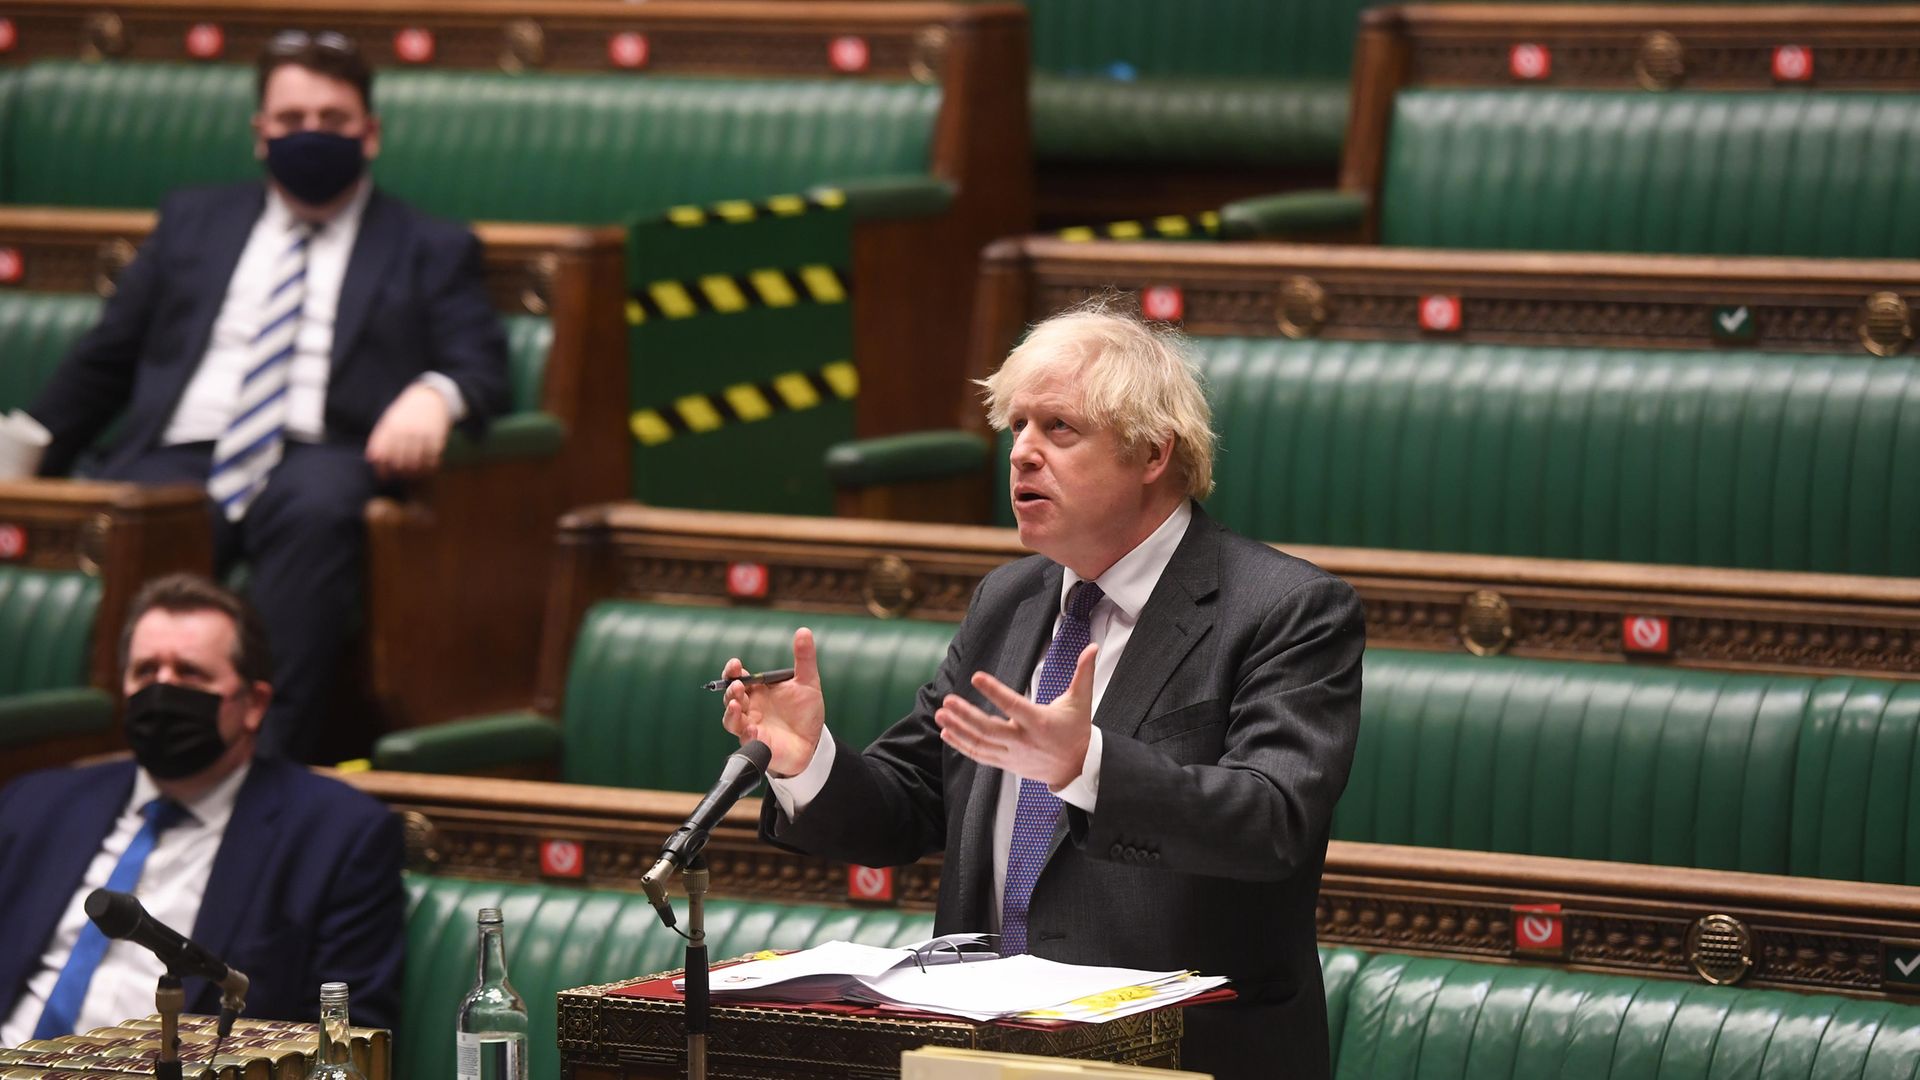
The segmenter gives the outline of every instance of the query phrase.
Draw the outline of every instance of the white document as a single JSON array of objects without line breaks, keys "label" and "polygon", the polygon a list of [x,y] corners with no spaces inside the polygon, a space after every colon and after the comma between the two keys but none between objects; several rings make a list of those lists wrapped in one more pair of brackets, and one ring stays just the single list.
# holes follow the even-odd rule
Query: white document
[{"label": "white document", "polygon": [[[837,940],[790,954],[765,957],[713,971],[709,981],[710,993],[717,997],[725,995],[754,997],[763,1000],[810,1002],[841,1000],[860,985],[859,979],[877,977],[901,965],[917,971],[922,963],[930,966],[955,963],[960,947],[981,945],[986,936],[977,934],[950,935],[901,947],[878,947]],[[684,977],[674,980],[675,988],[684,991]]]},{"label": "white document", "polygon": [[1189,979],[1187,971],[1151,972],[1133,969],[1062,964],[1027,954],[987,961],[947,964],[921,970],[915,967],[897,968],[876,977],[860,978],[866,993],[855,992],[861,999],[983,1020],[1046,1009],[1132,987],[1155,986]]}]

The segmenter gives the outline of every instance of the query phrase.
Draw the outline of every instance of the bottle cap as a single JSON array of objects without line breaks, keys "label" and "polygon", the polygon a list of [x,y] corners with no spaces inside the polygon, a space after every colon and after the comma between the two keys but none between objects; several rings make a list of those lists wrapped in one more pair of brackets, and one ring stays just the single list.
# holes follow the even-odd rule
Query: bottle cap
[{"label": "bottle cap", "polygon": [[345,1003],[349,996],[349,988],[346,982],[333,981],[323,983],[320,989],[320,997],[322,1005]]},{"label": "bottle cap", "polygon": [[493,907],[484,907],[479,909],[478,918],[479,923],[486,924],[499,924],[503,922],[501,909]]}]

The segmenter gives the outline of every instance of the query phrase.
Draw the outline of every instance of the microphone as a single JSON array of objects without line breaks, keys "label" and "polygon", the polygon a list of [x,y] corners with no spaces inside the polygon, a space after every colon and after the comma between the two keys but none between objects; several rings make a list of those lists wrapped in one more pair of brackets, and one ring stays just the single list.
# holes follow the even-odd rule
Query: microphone
[{"label": "microphone", "polygon": [[666,927],[675,926],[675,917],[666,894],[665,883],[675,869],[684,866],[698,855],[708,841],[710,830],[721,820],[728,809],[759,782],[771,759],[771,750],[765,743],[753,739],[728,757],[718,781],[696,807],[686,822],[665,841],[659,858],[642,879],[642,886]]},{"label": "microphone", "polygon": [[250,981],[247,975],[225,963],[204,948],[152,917],[132,894],[99,888],[90,893],[84,903],[85,913],[94,924],[107,938],[129,940],[153,952],[174,975],[201,977],[217,985],[222,990],[221,1009],[217,1033],[222,1040],[230,1033],[233,1022],[244,1008]]}]

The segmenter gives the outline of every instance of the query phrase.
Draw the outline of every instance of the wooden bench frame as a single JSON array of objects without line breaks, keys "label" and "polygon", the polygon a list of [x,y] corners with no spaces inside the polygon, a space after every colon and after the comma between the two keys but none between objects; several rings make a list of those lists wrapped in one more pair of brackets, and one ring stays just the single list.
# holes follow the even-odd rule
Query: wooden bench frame
[{"label": "wooden bench frame", "polygon": [[[948,424],[949,395],[929,387],[959,388],[976,253],[991,240],[1031,228],[1033,203],[1026,88],[1026,11],[1017,4],[814,2],[787,0],[652,0],[644,5],[605,0],[545,0],[531,7],[516,0],[465,0],[419,8],[367,0],[293,0],[264,7],[252,0],[22,0],[5,11],[16,38],[7,63],[46,58],[193,61],[188,39],[218,37],[221,59],[249,62],[274,32],[289,26],[337,28],[355,38],[377,69],[421,67],[563,72],[623,72],[611,57],[616,35],[643,36],[646,74],[710,74],[912,80],[943,85],[942,104],[932,138],[931,174],[956,186],[951,208],[935,216],[860,221],[854,229],[851,274],[861,301],[854,306],[854,337],[861,384],[856,406],[856,430],[862,437]],[[866,43],[867,68],[851,73],[836,72],[830,56],[834,42],[851,36]],[[410,63],[397,54],[404,36],[431,42],[430,59]]]},{"label": "wooden bench frame", "polygon": [[[1751,961],[1738,977],[1741,984],[1866,997],[1912,995],[1919,991],[1882,982],[1887,950],[1920,945],[1920,889],[1825,880],[1334,841],[1330,844],[1316,917],[1323,944],[1494,962],[1535,962],[1619,974],[1725,982],[1734,969],[1714,963],[1700,941],[1735,946]],[[635,890],[668,835],[685,821],[698,795],[522,781],[371,772],[342,778],[388,803],[405,822],[410,865],[419,872]],[[714,895],[802,903],[847,903],[856,894],[856,868],[773,848],[757,840],[758,799],[746,799],[730,811],[707,847]],[[931,911],[937,896],[940,859],[936,855],[886,877],[887,899],[860,901]],[[1518,948],[1518,921],[1552,914],[1559,919],[1559,948]],[[1517,906],[1559,904],[1558,913],[1516,911]],[[881,880],[868,874],[862,889]]]},{"label": "wooden bench frame", "polygon": [[[1512,5],[1459,3],[1377,8],[1364,12],[1355,53],[1349,121],[1339,187],[1369,199],[1362,239],[1378,241],[1381,185],[1395,95],[1407,87],[1477,87],[1513,89],[1738,90],[1800,89],[1910,91],[1920,88],[1920,68],[1911,59],[1920,43],[1920,5],[1792,7],[1787,5],[1721,6]],[[1775,47],[1809,49],[1813,75],[1809,81],[1781,82],[1772,72]],[[1512,51],[1523,46],[1544,49],[1549,64],[1544,78],[1517,77]]]},{"label": "wooden bench frame", "polygon": [[[481,224],[490,288],[501,311],[548,315],[554,325],[542,409],[559,420],[567,437],[554,457],[455,464],[409,487],[406,498],[377,497],[368,504],[367,675],[386,726],[409,726],[479,711],[523,705],[531,697],[555,520],[570,507],[628,492],[625,430],[627,365],[620,314],[622,239],[617,229]],[[0,208],[0,251],[10,252],[22,271],[7,287],[56,292],[107,292],[152,225],[152,213]],[[176,513],[168,528],[195,536],[164,541],[191,548],[200,570],[212,563],[204,505],[175,491],[164,504]],[[19,486],[21,500],[47,502],[59,494],[77,505],[96,499],[132,499],[124,485],[42,481]],[[108,688],[118,687],[117,670],[104,652],[99,661]],[[116,634],[125,597],[102,611]],[[131,588],[160,568],[142,564]],[[0,487],[0,516],[9,512],[8,488]]]}]

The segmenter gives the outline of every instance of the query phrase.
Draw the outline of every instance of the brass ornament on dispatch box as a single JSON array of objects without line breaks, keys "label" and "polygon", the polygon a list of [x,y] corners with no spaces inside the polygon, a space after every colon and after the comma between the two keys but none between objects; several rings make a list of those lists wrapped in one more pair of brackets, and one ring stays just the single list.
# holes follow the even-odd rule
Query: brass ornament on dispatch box
[{"label": "brass ornament on dispatch box", "polygon": [[94,284],[95,291],[102,299],[111,299],[117,290],[117,277],[135,258],[138,250],[133,243],[124,238],[116,238],[100,245],[96,257]]},{"label": "brass ornament on dispatch box", "polygon": [[1475,656],[1490,656],[1499,654],[1507,648],[1513,638],[1512,609],[1510,603],[1499,593],[1489,590],[1479,590],[1466,597],[1462,605],[1459,624],[1459,632],[1463,645]]},{"label": "brass ornament on dispatch box", "polygon": [[951,37],[950,31],[944,26],[929,26],[915,33],[909,65],[909,73],[916,82],[927,85],[935,85],[939,83]]},{"label": "brass ornament on dispatch box", "polygon": [[1279,288],[1276,311],[1276,323],[1282,334],[1291,339],[1311,338],[1317,335],[1328,318],[1327,294],[1325,288],[1312,278],[1302,275],[1292,277],[1283,282]]},{"label": "brass ornament on dispatch box", "polygon": [[1656,31],[1647,35],[1642,41],[1635,63],[1635,74],[1640,86],[1650,91],[1666,91],[1676,86],[1685,78],[1684,47],[1673,34],[1663,31]]},{"label": "brass ornament on dispatch box", "polygon": [[521,305],[527,313],[535,315],[546,315],[550,313],[553,294],[560,263],[559,257],[552,253],[545,253],[535,260],[529,268],[529,279],[520,296]]},{"label": "brass ornament on dispatch box", "polygon": [[1915,332],[1908,303],[1897,292],[1883,291],[1869,296],[1862,305],[1858,327],[1859,338],[1866,349],[1875,356],[1888,357],[1902,353],[1914,340]]},{"label": "brass ornament on dispatch box", "polygon": [[83,59],[90,61],[108,60],[124,55],[128,48],[129,40],[124,20],[115,13],[97,13],[88,17],[83,27],[81,47]]},{"label": "brass ornament on dispatch box", "polygon": [[878,618],[888,619],[900,617],[910,610],[919,597],[914,571],[909,564],[897,556],[887,555],[874,560],[868,566],[861,593],[869,611]]},{"label": "brass ornament on dispatch box", "polygon": [[1696,973],[1706,982],[1716,985],[1732,985],[1744,978],[1753,966],[1752,938],[1748,928],[1738,918],[1723,914],[1710,914],[1697,919],[1688,932],[1686,947],[1687,958]]},{"label": "brass ornament on dispatch box", "polygon": [[510,21],[505,28],[503,48],[499,58],[499,65],[503,71],[516,74],[527,70],[541,68],[547,61],[547,50],[544,32],[540,24],[532,19],[523,18]]}]

